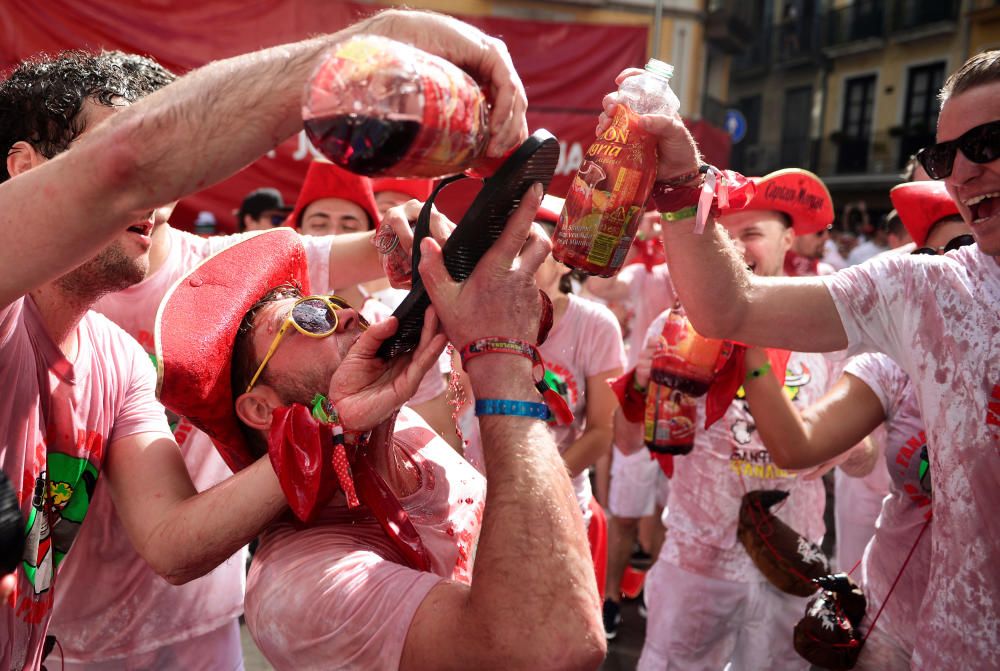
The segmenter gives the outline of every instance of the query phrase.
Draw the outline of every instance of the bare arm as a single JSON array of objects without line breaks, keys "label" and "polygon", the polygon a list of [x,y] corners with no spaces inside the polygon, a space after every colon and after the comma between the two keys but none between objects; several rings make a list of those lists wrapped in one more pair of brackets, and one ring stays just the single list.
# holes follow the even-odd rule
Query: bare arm
[{"label": "bare arm", "polygon": [[[744,385],[750,410],[761,438],[777,466],[787,469],[801,469],[814,467],[836,458],[852,449],[886,419],[881,403],[875,393],[857,377],[849,374],[842,375],[828,392],[818,401],[800,413],[784,392],[775,376],[769,373],[760,377],[748,379]],[[747,355],[747,368],[755,368],[764,363],[764,354],[759,350],[750,350]]]},{"label": "bare arm", "polygon": [[[847,346],[847,338],[833,300],[821,282],[802,278],[758,278],[750,274],[722,228],[711,222],[701,236],[692,233],[694,219],[664,224],[663,237],[672,281],[689,318],[699,333],[709,337],[732,339],[751,344],[781,347],[797,351],[835,351]],[[696,145],[679,116],[647,115],[640,120],[644,129],[657,137],[659,153],[658,179],[670,179],[696,170],[701,160]],[[598,134],[608,125],[617,100],[616,93],[604,98],[604,109],[598,127]],[[618,82],[637,71],[627,70],[618,76]]]},{"label": "bare arm", "polygon": [[107,454],[105,468],[116,510],[136,550],[156,572],[173,584],[181,584],[209,572],[257,535],[266,525],[286,507],[285,499],[268,458],[263,456],[256,463],[199,495],[195,490],[178,447],[173,440],[150,434],[138,434],[114,441]]},{"label": "bare arm", "polygon": [[[507,669],[593,669],[602,661],[605,648],[594,575],[582,521],[565,466],[543,421],[523,417],[487,416],[479,418],[490,481],[471,586],[444,581],[433,588],[418,609],[408,629],[400,669],[462,669],[494,667],[500,662]],[[538,293],[533,277],[549,247],[531,228],[531,218],[541,199],[541,189],[527,193],[505,232],[462,286],[452,282],[442,264],[440,249],[431,239],[424,242],[421,273],[448,334],[458,349],[475,338],[501,335],[527,340],[537,335]],[[489,354],[470,361],[468,369],[475,397],[541,401],[530,377],[530,361],[509,355]],[[518,268],[511,268],[523,246]]]},{"label": "bare arm", "polygon": [[607,382],[608,378],[617,378],[623,373],[620,367],[586,378],[587,397],[586,412],[586,427],[584,431],[562,455],[570,476],[575,477],[609,452],[613,435],[613,419],[615,409],[618,405],[617,399]]},{"label": "bare arm", "polygon": [[[0,185],[0,226],[6,243],[0,250],[0,267],[5,268],[0,284],[0,306],[5,305],[34,288],[71,270],[156,207],[208,186],[232,174],[301,129],[300,91],[324,50],[336,42],[358,33],[377,34],[403,39],[465,67],[490,87],[493,104],[491,150],[495,155],[526,136],[524,91],[502,43],[453,18],[427,13],[389,10],[338,33],[208,64],[124,110],[82,136],[73,149]],[[194,150],[203,160],[190,160]],[[19,262],[27,257],[35,261],[29,265]]]}]

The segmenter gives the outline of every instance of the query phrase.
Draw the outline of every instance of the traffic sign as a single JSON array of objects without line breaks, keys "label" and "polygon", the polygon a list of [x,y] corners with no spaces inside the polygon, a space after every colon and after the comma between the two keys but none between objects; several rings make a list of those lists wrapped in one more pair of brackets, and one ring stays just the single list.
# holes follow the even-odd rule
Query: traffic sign
[{"label": "traffic sign", "polygon": [[747,123],[744,115],[737,109],[728,109],[725,115],[724,126],[734,144],[738,143],[744,139],[747,129]]}]

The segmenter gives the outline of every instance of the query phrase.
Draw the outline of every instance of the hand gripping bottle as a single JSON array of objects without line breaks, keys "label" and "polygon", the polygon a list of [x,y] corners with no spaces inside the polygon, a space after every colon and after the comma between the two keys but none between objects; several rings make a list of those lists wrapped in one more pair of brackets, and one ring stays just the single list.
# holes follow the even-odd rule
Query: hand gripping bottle
[{"label": "hand gripping bottle", "polygon": [[419,178],[436,178],[473,170],[488,174],[500,161],[484,157],[488,139],[488,103],[479,85],[466,73],[448,61],[400,42],[376,36],[358,36],[334,46],[324,57],[307,85],[303,105],[304,128],[312,144],[333,163],[359,174],[371,176]]},{"label": "hand gripping bottle", "polygon": [[655,59],[650,59],[643,73],[624,80],[619,89],[621,100],[610,126],[587,150],[585,158],[572,182],[553,237],[553,257],[568,266],[591,275],[611,277],[621,268],[631,245],[656,176],[658,157],[656,139],[638,126],[640,114],[673,114],[679,107],[679,100],[668,85],[674,67]]},{"label": "hand gripping bottle", "polygon": [[733,352],[732,344],[727,341],[706,338],[697,333],[681,310],[675,309],[669,311],[662,333],[662,345],[653,356],[650,375],[652,381],[688,395],[696,397],[705,394],[717,375]]}]

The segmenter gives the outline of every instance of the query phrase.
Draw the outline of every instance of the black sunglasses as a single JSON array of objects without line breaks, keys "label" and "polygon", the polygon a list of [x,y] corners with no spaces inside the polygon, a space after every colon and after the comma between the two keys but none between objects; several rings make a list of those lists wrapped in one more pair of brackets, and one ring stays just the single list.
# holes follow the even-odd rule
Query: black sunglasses
[{"label": "black sunglasses", "polygon": [[913,251],[912,254],[937,255],[943,253],[947,253],[956,249],[975,243],[975,238],[969,234],[964,234],[956,237],[947,242],[944,246],[935,248],[933,247],[921,247]]},{"label": "black sunglasses", "polygon": [[931,145],[920,150],[915,156],[931,178],[937,180],[944,179],[951,174],[957,150],[961,151],[968,160],[978,164],[988,163],[1000,158],[1000,120],[986,123],[969,130],[956,139]]}]

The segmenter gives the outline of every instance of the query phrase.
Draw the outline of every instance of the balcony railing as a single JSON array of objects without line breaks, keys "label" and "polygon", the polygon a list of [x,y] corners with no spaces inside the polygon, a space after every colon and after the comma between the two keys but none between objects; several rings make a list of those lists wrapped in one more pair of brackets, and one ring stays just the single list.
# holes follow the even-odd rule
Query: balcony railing
[{"label": "balcony railing", "polygon": [[900,163],[900,137],[883,130],[867,136],[847,136],[837,130],[827,136],[822,142],[820,158],[818,166],[821,174],[853,175],[894,174],[898,172]]},{"label": "balcony railing", "polygon": [[830,47],[835,47],[872,38],[880,38],[884,36],[885,20],[885,4],[883,0],[865,0],[842,8],[828,10],[826,17],[827,28],[825,46]]},{"label": "balcony railing", "polygon": [[894,0],[892,3],[890,29],[895,32],[912,30],[943,22],[953,22],[957,20],[961,3],[961,0]]},{"label": "balcony railing", "polygon": [[[850,5],[826,11],[826,32],[824,46],[837,47],[865,40],[884,38],[887,32],[896,33],[912,31],[938,24],[946,25],[957,21],[963,0],[858,0]],[[983,7],[1000,5],[1000,0],[974,0],[973,10]]]},{"label": "balcony railing", "polygon": [[821,37],[820,22],[816,20],[808,21],[803,18],[780,22],[775,28],[776,36],[773,40],[773,58],[775,63],[781,65],[789,65],[797,63],[812,62],[819,56],[819,49],[821,45]]},{"label": "balcony railing", "polygon": [[768,26],[761,30],[756,32],[752,39],[747,42],[742,52],[734,56],[732,66],[734,70],[743,73],[750,73],[756,71],[765,71],[769,63],[771,53],[772,37],[772,27]]},{"label": "balcony railing", "polygon": [[816,171],[818,163],[819,141],[810,139],[803,140],[787,140],[779,142],[749,144],[741,143],[734,145],[731,153],[733,169],[747,175],[760,176],[782,168],[796,167]]}]

